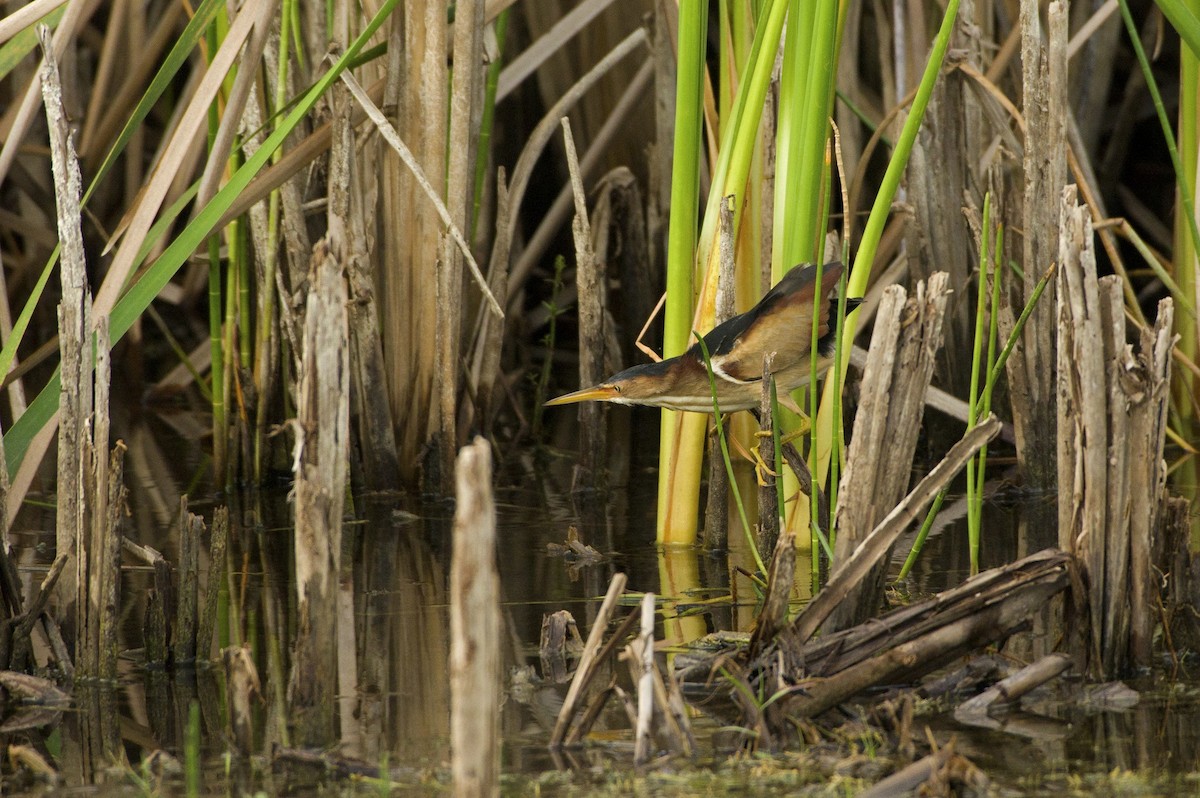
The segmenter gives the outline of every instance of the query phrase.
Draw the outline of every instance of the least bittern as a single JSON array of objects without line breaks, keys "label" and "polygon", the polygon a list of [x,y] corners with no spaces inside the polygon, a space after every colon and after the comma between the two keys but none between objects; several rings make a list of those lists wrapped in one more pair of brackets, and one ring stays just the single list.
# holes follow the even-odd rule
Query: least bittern
[{"label": "least bittern", "polygon": [[[774,352],[772,370],[781,404],[802,415],[789,392],[810,382],[812,331],[817,266],[794,267],[747,312],[727,320],[703,336],[717,387],[717,401],[722,412],[757,408],[760,403],[764,356]],[[549,406],[589,401],[605,401],[631,405],[646,405],[684,411],[711,413],[713,409],[709,378],[699,342],[679,356],[626,369],[598,385],[561,396],[545,403]],[[822,268],[820,311],[818,322],[818,373],[823,373],[832,359],[836,332],[830,328],[830,318],[836,314],[837,296],[833,296],[843,269],[840,263],[829,263]],[[847,311],[854,309],[861,300],[847,298]]]}]

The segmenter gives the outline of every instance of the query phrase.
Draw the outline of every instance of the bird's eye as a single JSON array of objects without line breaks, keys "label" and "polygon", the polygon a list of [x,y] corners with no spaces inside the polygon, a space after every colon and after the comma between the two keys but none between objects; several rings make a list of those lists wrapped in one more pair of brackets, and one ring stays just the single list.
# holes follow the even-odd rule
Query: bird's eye
[{"label": "bird's eye", "polygon": [[616,393],[621,393],[622,389],[620,385],[614,385],[613,388]]}]

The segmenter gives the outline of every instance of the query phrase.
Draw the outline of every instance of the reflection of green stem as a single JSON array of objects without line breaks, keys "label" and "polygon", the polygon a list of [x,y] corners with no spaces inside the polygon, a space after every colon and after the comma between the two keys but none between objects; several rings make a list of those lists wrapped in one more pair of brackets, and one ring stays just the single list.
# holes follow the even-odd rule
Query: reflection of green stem
[{"label": "reflection of green stem", "polygon": [[692,332],[699,343],[708,377],[712,399],[716,430],[729,482],[746,539],[760,573],[766,574],[767,570],[759,553],[745,510],[732,465],[717,396],[716,380],[711,366],[709,350],[700,333]]},{"label": "reflection of green stem", "polygon": [[194,798],[200,795],[200,706],[198,701],[193,700],[189,703],[185,750],[185,769],[186,793],[189,798]]},{"label": "reflection of green stem", "polygon": [[[1056,267],[1052,265],[1040,279],[1008,337],[1004,348],[989,372],[984,391],[990,402],[990,396],[1011,352],[1023,330],[1024,326],[1054,273]],[[934,520],[948,492],[948,488],[943,488],[935,499],[907,558],[897,578],[902,579],[908,575],[920,553]],[[976,414],[980,408],[975,408]]]}]

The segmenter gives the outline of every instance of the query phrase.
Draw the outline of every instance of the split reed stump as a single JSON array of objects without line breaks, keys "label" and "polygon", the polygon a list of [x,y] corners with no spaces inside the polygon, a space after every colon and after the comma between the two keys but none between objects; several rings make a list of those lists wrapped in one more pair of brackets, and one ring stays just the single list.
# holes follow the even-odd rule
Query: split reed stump
[{"label": "split reed stump", "polygon": [[314,247],[309,280],[311,286],[305,311],[303,345],[299,375],[294,542],[297,600],[296,640],[288,696],[296,728],[296,740],[302,745],[324,745],[333,738],[338,680],[337,592],[341,558],[342,516],[347,475],[349,395],[348,387],[347,294],[340,257],[340,243],[326,238]]},{"label": "split reed stump", "polygon": [[[886,288],[880,305],[862,383],[862,392],[844,473],[840,482],[836,525],[835,563],[845,563],[878,524],[895,507],[907,490],[929,384],[942,338],[941,333],[948,293],[947,275],[941,271],[931,276],[927,285],[920,281],[911,299],[900,285]],[[826,633],[848,628],[873,616],[880,607],[889,556],[883,556],[828,617]]]},{"label": "split reed stump", "polygon": [[1087,596],[1075,598],[1075,611],[1086,613],[1087,622],[1078,625],[1090,633],[1071,644],[1079,665],[1104,678],[1112,678],[1136,666],[1150,665],[1152,636],[1159,599],[1152,549],[1165,492],[1166,469],[1162,458],[1167,417],[1173,309],[1171,298],[1160,301],[1154,327],[1140,330],[1136,349],[1127,343],[1122,286],[1118,277],[1097,278],[1092,226],[1088,209],[1077,204],[1074,185],[1062,191],[1058,304],[1058,456],[1060,548],[1075,554],[1082,568]]},{"label": "split reed stump", "polygon": [[[1048,33],[1044,39],[1038,0],[1021,0],[1020,15],[1025,129],[1023,161],[1024,183],[1022,230],[1023,287],[1013,307],[1004,306],[1000,317],[1002,337],[1007,337],[1021,308],[1031,299],[1040,275],[1057,259],[1058,194],[1067,181],[1067,8],[1057,0],[1048,6]],[[1027,321],[1007,364],[1018,460],[1025,483],[1035,488],[1052,488],[1055,483],[1054,439],[1055,419],[1055,348],[1054,285],[1049,286]]]}]

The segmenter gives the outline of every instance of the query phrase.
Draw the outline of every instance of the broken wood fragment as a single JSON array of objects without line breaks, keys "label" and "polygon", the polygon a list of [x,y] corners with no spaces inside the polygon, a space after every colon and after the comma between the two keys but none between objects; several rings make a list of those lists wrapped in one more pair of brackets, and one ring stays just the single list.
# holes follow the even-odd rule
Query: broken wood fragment
[{"label": "broken wood fragment", "polygon": [[556,748],[562,746],[584,689],[593,677],[604,636],[604,631],[623,593],[627,578],[624,573],[617,573],[613,577],[589,634],[583,653],[557,719],[550,741],[550,748]]},{"label": "broken wood fragment", "polygon": [[500,774],[501,632],[499,573],[496,564],[496,521],[492,485],[491,449],[488,440],[478,437],[460,451],[456,464],[456,503],[450,583],[450,618],[451,644],[449,661],[451,708],[451,765],[456,796],[498,795]]},{"label": "broken wood fragment", "polygon": [[1000,681],[981,693],[960,704],[955,710],[954,716],[957,721],[967,724],[987,715],[991,708],[1017,701],[1023,696],[1054,678],[1072,666],[1072,657],[1062,653],[1055,653],[1044,657]]},{"label": "broken wood fragment", "polygon": [[851,592],[857,589],[872,571],[885,561],[895,541],[932,499],[965,465],[972,456],[998,433],[1000,424],[994,415],[989,415],[953,446],[946,456],[878,525],[854,550],[838,561],[825,587],[804,609],[793,623],[791,631],[801,642],[807,641]]}]

